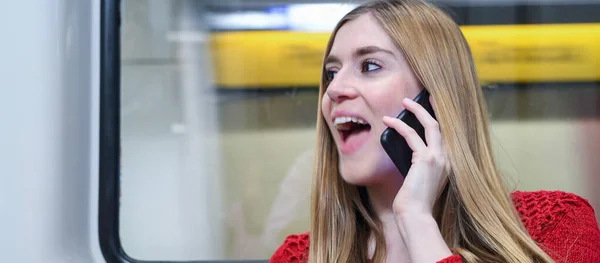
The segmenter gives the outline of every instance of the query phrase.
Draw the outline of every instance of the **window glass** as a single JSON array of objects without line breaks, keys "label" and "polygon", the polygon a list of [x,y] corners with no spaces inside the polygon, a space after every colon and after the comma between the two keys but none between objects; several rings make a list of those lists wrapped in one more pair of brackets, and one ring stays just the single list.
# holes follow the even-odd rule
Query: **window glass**
[{"label": "window glass", "polygon": [[[339,1],[328,4],[309,4],[305,1],[282,0],[272,1],[122,0],[121,73],[121,135],[122,149],[120,237],[124,252],[137,260],[195,260],[268,259],[288,234],[308,232],[311,175],[321,60],[329,33],[339,18],[361,1]],[[514,1],[438,1],[460,24],[471,46],[488,104],[495,150],[500,168],[519,190],[558,189],[573,192],[589,199],[594,207],[600,207],[600,196],[593,186],[599,184],[600,124],[600,45],[600,1],[529,1],[525,4]]]}]

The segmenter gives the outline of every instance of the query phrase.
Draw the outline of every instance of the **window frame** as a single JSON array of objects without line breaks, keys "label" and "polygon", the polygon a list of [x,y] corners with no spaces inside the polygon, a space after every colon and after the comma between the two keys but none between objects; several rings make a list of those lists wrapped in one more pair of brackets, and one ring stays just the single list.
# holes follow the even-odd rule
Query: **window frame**
[{"label": "window frame", "polygon": [[204,261],[200,260],[184,261],[145,261],[135,259],[127,255],[121,244],[119,226],[120,204],[120,108],[120,39],[120,32],[121,20],[120,13],[121,0],[100,0],[100,19],[100,115],[99,166],[98,235],[101,251],[106,262],[113,263],[174,263],[178,262],[195,263],[259,263],[268,262],[268,260],[216,260]]}]

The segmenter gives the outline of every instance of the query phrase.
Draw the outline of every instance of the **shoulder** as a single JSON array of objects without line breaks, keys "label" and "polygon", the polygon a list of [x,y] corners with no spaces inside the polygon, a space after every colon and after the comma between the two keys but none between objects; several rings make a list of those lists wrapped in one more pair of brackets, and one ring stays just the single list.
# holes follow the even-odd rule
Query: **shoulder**
[{"label": "shoulder", "polygon": [[593,250],[596,258],[600,259],[600,231],[594,209],[586,199],[575,194],[561,191],[540,191],[528,192],[516,191],[511,194],[514,205],[524,225],[533,239],[564,257],[568,254],[568,248],[579,247]]},{"label": "shoulder", "polygon": [[587,200],[575,194],[561,191],[549,191],[544,190],[540,191],[533,191],[529,192],[523,191],[516,191],[511,194],[512,200],[517,211],[527,229],[531,231],[534,227],[538,230],[550,230],[546,228],[556,226],[558,222],[568,217],[578,215],[587,215],[595,220],[595,213],[593,208]]},{"label": "shoulder", "polygon": [[561,208],[578,208],[593,209],[587,199],[572,193],[557,190],[553,191],[543,190],[538,191],[516,191],[511,193],[511,197],[516,206],[520,206],[524,209],[522,206],[529,206],[551,208],[561,210]]},{"label": "shoulder", "polygon": [[272,263],[296,263],[307,262],[308,258],[309,242],[309,234],[307,231],[306,233],[290,235],[286,237],[283,243],[275,252],[272,256],[269,262]]},{"label": "shoulder", "polygon": [[584,198],[575,194],[561,191],[549,191],[544,190],[540,191],[532,191],[528,192],[524,191],[516,191],[511,194],[511,197],[515,207],[523,220],[527,220],[533,218],[542,216],[548,219],[557,219],[556,216],[563,216],[572,212],[594,214],[594,210],[586,198]]}]

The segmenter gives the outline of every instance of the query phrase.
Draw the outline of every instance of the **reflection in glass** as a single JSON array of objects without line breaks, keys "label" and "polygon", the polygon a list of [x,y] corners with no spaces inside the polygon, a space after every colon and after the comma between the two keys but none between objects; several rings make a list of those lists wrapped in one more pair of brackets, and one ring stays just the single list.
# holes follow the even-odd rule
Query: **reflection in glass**
[{"label": "reflection in glass", "polygon": [[[284,1],[279,5],[248,4],[243,1],[192,1],[123,0],[122,49],[122,200],[120,223],[121,239],[125,253],[136,259],[161,260],[267,259],[288,234],[309,231],[309,201],[321,56],[328,32],[340,16],[352,8],[352,4],[306,5]],[[510,3],[494,6],[451,3],[457,1],[435,1],[450,11],[463,26],[465,35],[471,43],[492,119],[492,133],[498,160],[504,172],[519,189],[558,189],[574,192],[589,199],[594,206],[600,206],[600,196],[590,187],[600,182],[595,173],[600,169],[594,157],[600,153],[599,89],[600,69],[600,50],[596,44],[600,39],[600,1],[590,1],[586,4],[535,4],[525,8]],[[301,19],[310,14],[312,19]]]}]

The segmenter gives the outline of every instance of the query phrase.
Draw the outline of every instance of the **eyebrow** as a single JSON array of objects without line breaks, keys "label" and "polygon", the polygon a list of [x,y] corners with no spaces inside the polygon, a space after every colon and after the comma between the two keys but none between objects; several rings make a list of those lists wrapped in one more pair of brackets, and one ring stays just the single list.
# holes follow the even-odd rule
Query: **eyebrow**
[{"label": "eyebrow", "polygon": [[[376,46],[367,46],[356,49],[353,54],[353,57],[358,57],[362,56],[379,52],[382,52],[387,53],[393,56],[394,56],[393,52],[390,51]],[[330,55],[325,59],[324,64],[333,63],[341,63],[341,60],[337,57],[333,55]]]}]

